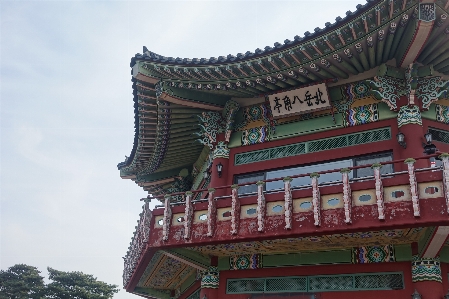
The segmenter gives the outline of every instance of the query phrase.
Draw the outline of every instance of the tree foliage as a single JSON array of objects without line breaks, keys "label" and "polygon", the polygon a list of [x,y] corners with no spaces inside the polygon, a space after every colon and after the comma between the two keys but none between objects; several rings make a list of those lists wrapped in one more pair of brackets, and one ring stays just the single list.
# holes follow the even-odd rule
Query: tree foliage
[{"label": "tree foliage", "polygon": [[7,271],[0,270],[0,299],[107,299],[112,298],[114,294],[118,292],[118,287],[98,280],[93,276],[79,271],[69,272],[59,271],[51,268],[47,268],[50,282],[45,286],[44,280],[37,268],[22,264],[11,266]]},{"label": "tree foliage", "polygon": [[53,299],[103,299],[112,298],[113,296],[118,290],[116,285],[110,285],[104,282],[99,281],[91,275],[85,274],[81,272],[69,272],[59,271],[48,267],[47,269],[49,273],[49,278],[52,282],[47,285],[46,297]]},{"label": "tree foliage", "polygon": [[44,297],[45,286],[43,278],[37,268],[23,264],[17,264],[5,270],[0,270],[0,299],[36,299]]}]

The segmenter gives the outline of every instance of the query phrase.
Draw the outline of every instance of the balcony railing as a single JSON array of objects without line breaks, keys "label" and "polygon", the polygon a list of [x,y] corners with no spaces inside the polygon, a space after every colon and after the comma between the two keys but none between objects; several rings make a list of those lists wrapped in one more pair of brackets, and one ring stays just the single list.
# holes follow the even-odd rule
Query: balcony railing
[{"label": "balcony railing", "polygon": [[[375,192],[375,203],[377,210],[377,216],[380,221],[385,220],[385,205],[383,187],[383,181],[384,177],[408,176],[408,182],[414,217],[420,217],[420,209],[418,189],[418,184],[415,174],[422,172],[438,172],[443,171],[443,189],[447,207],[449,207],[449,154],[442,153],[415,158],[403,159],[378,163],[371,165],[363,165],[340,169],[335,169],[312,173],[293,175],[289,177],[267,179],[262,181],[222,186],[214,188],[175,193],[143,199],[146,201],[128,252],[125,258],[125,266],[123,278],[125,287],[128,284],[148,243],[152,214],[148,207],[148,201],[153,198],[158,199],[164,198],[162,229],[162,240],[168,241],[172,217],[172,207],[178,205],[185,205],[185,211],[183,220],[184,230],[184,239],[190,239],[193,221],[194,203],[208,201],[207,218],[207,236],[213,237],[217,218],[216,201],[231,198],[231,235],[237,235],[240,217],[240,202],[239,197],[257,195],[257,230],[263,233],[266,214],[266,207],[265,194],[284,192],[284,215],[285,229],[292,229],[293,204],[292,191],[304,189],[312,189],[312,200],[313,222],[316,227],[320,227],[322,210],[321,203],[320,188],[331,185],[342,186],[341,192],[343,201],[344,217],[344,222],[348,224],[352,223],[352,205],[351,184],[359,181],[374,180]],[[415,164],[417,160],[427,159],[438,156],[443,160],[443,166],[439,168],[434,167],[415,169]],[[381,174],[380,170],[383,165],[402,163],[407,164],[407,170],[385,174]],[[366,177],[350,179],[349,174],[352,170],[371,167],[375,175]],[[321,174],[341,172],[341,180],[322,183],[318,183]],[[294,178],[310,177],[310,184],[298,187],[292,187],[291,183]],[[283,189],[264,191],[265,183],[282,181],[284,185]],[[238,187],[253,185],[257,185],[257,192],[248,194],[238,194]],[[217,197],[213,195],[218,189],[231,190],[229,195]],[[196,200],[192,200],[197,193],[208,194],[207,198]],[[171,197],[183,195],[184,200],[179,202],[170,202]]]}]

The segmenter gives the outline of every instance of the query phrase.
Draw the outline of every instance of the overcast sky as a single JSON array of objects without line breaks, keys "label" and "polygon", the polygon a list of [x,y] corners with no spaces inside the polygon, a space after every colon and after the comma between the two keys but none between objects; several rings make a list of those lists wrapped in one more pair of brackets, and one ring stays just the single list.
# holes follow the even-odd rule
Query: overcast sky
[{"label": "overcast sky", "polygon": [[[121,180],[116,165],[131,153],[134,135],[134,121],[131,79],[129,63],[130,58],[147,46],[150,51],[166,56],[189,58],[215,57],[252,51],[303,34],[334,20],[349,10],[354,11],[359,1],[180,1],[8,1],[0,0],[0,92],[0,188],[1,244],[0,268],[5,269],[17,263],[25,263],[37,267],[46,275],[46,266],[65,271],[81,271],[95,276],[100,280],[122,286],[122,257],[126,254],[142,204],[139,199],[146,196],[145,192],[130,180]],[[138,298],[121,290],[114,298]]]}]

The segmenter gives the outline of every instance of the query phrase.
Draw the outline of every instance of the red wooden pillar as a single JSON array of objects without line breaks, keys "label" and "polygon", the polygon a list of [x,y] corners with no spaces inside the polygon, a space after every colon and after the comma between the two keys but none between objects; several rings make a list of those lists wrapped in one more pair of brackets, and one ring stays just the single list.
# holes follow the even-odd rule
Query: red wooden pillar
[{"label": "red wooden pillar", "polygon": [[420,258],[414,255],[412,263],[412,274],[413,288],[420,294],[422,299],[441,299],[445,294],[442,282],[441,268],[439,258]]},{"label": "red wooden pillar", "polygon": [[[222,134],[217,135],[217,143],[214,148],[213,153],[213,163],[211,169],[211,176],[210,187],[214,188],[222,186],[231,185],[227,181],[227,176],[229,169],[230,165],[229,160],[229,150],[225,141],[224,133],[220,133]],[[228,195],[226,189],[218,189],[214,192],[216,197]],[[220,163],[222,166],[222,171],[220,176],[217,167]]]},{"label": "red wooden pillar", "polygon": [[[424,142],[424,136],[425,132],[422,126],[417,124],[408,124],[403,126],[398,130],[405,135],[405,141],[407,145],[407,148],[401,150],[401,159],[421,157],[425,155],[422,143]],[[422,159],[421,160],[417,160],[415,164],[415,168],[421,168],[430,167],[430,159]]]},{"label": "red wooden pillar", "polygon": [[[399,158],[403,159],[420,157],[425,155],[423,147],[423,141],[425,144],[424,131],[422,124],[421,114],[418,105],[404,105],[399,109],[398,116],[398,131],[404,134],[405,138],[406,148],[401,147],[399,150]],[[430,167],[430,159],[421,159],[416,161],[415,168],[421,168]],[[403,164],[402,169],[407,171],[407,166]]]},{"label": "red wooden pillar", "polygon": [[211,266],[203,273],[201,281],[200,299],[206,298],[209,299],[218,299],[219,297],[218,291],[219,285],[219,272],[217,266],[218,261],[217,257],[211,257]]}]

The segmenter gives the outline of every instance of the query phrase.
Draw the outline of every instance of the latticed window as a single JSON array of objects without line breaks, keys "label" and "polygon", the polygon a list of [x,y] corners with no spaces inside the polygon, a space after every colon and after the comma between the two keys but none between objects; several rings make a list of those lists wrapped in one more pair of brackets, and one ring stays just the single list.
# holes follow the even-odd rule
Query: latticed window
[{"label": "latticed window", "polygon": [[319,292],[342,291],[384,290],[396,290],[404,288],[403,273],[368,273],[364,274],[325,275],[313,276],[291,277],[248,278],[238,279],[227,279],[227,294],[258,293],[289,293],[296,292],[300,293],[309,292],[315,293]]}]

